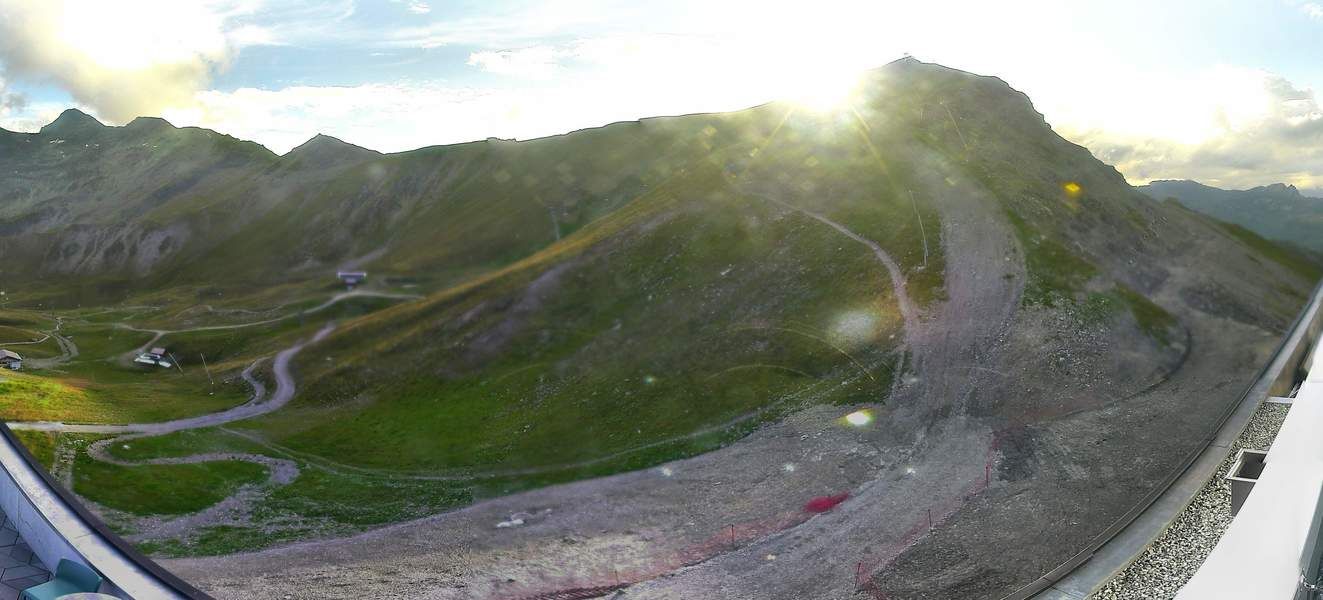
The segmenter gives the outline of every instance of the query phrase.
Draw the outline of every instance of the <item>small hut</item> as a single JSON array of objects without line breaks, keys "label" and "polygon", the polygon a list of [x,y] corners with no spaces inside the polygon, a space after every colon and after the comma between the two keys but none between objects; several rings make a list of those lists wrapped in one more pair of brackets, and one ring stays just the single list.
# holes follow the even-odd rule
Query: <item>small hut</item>
[{"label": "small hut", "polygon": [[337,274],[337,278],[351,289],[356,286],[362,284],[367,278],[367,273],[364,271],[339,271]]},{"label": "small hut", "polygon": [[12,351],[4,349],[0,349],[0,368],[6,368],[12,370],[17,370],[21,369],[23,358],[18,354]]}]

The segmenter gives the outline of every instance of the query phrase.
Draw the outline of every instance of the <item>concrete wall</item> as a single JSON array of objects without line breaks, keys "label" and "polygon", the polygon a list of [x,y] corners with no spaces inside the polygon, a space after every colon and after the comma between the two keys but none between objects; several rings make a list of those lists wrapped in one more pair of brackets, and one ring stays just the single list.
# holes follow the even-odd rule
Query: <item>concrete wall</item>
[{"label": "concrete wall", "polygon": [[[49,569],[54,570],[62,558],[87,565],[87,561],[46,518],[36,507],[39,502],[30,497],[28,491],[33,489],[33,479],[40,481],[40,477],[28,472],[30,468],[7,438],[0,438],[0,465],[4,466],[4,475],[0,477],[0,507],[13,523],[24,541]],[[35,486],[39,495],[44,486]],[[49,503],[51,499],[45,498],[39,503]]]},{"label": "concrete wall", "polygon": [[0,478],[0,506],[14,523],[22,538],[47,567],[54,570],[61,559],[68,559],[91,567],[108,579],[101,591],[126,599],[161,600],[206,598],[179,581],[166,581],[171,577],[148,559],[131,551],[127,552],[119,547],[100,523],[75,507],[28,458],[7,429],[0,425],[4,430],[0,438],[0,465],[5,472]]}]

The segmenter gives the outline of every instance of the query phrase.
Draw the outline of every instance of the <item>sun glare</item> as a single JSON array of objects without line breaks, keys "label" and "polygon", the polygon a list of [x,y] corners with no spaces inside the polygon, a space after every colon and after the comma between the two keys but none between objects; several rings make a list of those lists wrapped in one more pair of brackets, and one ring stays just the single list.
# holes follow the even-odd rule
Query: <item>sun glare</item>
[{"label": "sun glare", "polygon": [[802,73],[789,84],[786,96],[802,107],[817,112],[831,112],[845,107],[860,81],[862,75],[858,71],[826,68]]}]

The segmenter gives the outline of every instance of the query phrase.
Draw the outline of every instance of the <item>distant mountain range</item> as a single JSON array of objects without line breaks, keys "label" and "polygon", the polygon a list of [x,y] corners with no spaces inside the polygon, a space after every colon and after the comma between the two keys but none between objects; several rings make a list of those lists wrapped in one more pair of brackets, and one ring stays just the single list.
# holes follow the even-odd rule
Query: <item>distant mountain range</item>
[{"label": "distant mountain range", "polygon": [[1294,186],[1279,183],[1245,190],[1225,190],[1186,180],[1161,180],[1137,188],[1157,200],[1173,198],[1185,206],[1224,221],[1240,225],[1264,237],[1304,248],[1316,253],[1323,253],[1323,198],[1306,196]]}]

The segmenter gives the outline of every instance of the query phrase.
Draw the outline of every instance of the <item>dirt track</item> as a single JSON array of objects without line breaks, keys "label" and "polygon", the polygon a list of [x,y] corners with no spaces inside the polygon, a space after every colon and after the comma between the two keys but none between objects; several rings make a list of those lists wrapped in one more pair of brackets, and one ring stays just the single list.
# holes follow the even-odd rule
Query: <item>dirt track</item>
[{"label": "dirt track", "polygon": [[[200,528],[232,523],[246,519],[254,502],[277,487],[289,484],[298,476],[299,468],[294,461],[247,453],[205,453],[191,456],[134,461],[119,460],[107,451],[110,446],[142,438],[191,429],[215,426],[272,412],[285,405],[297,393],[296,382],[290,371],[290,362],[305,346],[322,339],[334,329],[334,324],[327,324],[312,337],[278,353],[272,365],[277,387],[267,400],[264,385],[252,376],[252,372],[264,359],[253,362],[241,375],[253,388],[253,394],[248,402],[225,411],[166,422],[113,425],[83,425],[54,422],[17,422],[9,424],[10,428],[71,433],[123,434],[91,443],[85,451],[94,459],[122,466],[188,464],[227,460],[249,462],[265,467],[268,473],[267,480],[259,485],[246,485],[224,500],[202,511],[168,520],[124,517],[133,522],[136,533],[130,538],[141,539],[177,536]],[[72,468],[63,473],[71,480]],[[72,465],[72,460],[64,460],[60,463]]]},{"label": "dirt track", "polygon": [[[10,429],[71,433],[120,434],[89,445],[85,452],[94,459],[122,466],[181,464],[193,464],[222,460],[237,460],[261,465],[267,469],[268,477],[264,484],[244,486],[223,501],[202,511],[168,520],[135,517],[124,513],[123,519],[134,523],[135,539],[177,536],[199,528],[245,520],[254,501],[277,487],[289,484],[299,475],[298,464],[292,460],[245,453],[208,453],[182,457],[134,461],[118,460],[107,451],[110,446],[140,438],[221,425],[262,415],[279,409],[289,402],[297,392],[297,384],[290,370],[290,362],[303,348],[326,337],[335,327],[331,322],[309,338],[277,353],[273,361],[273,374],[276,380],[275,391],[267,398],[265,385],[253,376],[253,372],[266,358],[255,360],[240,375],[253,389],[252,395],[246,403],[224,411],[171,421],[115,425],[69,424],[58,422],[9,422]],[[359,297],[376,297],[400,299],[418,299],[418,295],[360,290],[338,293],[320,304],[305,311],[263,320],[229,325],[207,326],[177,330],[141,329],[129,326],[123,328],[156,334],[142,346],[120,357],[121,362],[127,362],[165,335],[173,333],[235,329],[277,322],[302,314],[319,312],[347,299]],[[62,356],[41,362],[31,361],[34,367],[47,368],[67,362],[78,356],[77,346],[58,333],[65,318],[57,317],[56,327],[47,334],[55,337],[63,352]],[[67,485],[72,479],[72,454],[57,461],[56,469]],[[62,444],[56,452],[67,454],[68,446]]]},{"label": "dirt track", "polygon": [[56,317],[56,325],[52,330],[44,332],[47,336],[40,341],[53,337],[61,351],[60,355],[56,357],[40,359],[30,359],[26,361],[28,369],[49,369],[67,363],[80,355],[78,349],[71,340],[59,333],[63,327],[65,317]]},{"label": "dirt track", "polygon": [[[149,423],[135,423],[119,425],[70,424],[60,422],[38,421],[9,423],[10,429],[78,433],[111,434],[146,434],[157,435],[192,429],[216,426],[269,413],[285,405],[297,392],[295,380],[289,371],[289,364],[292,358],[308,344],[321,340],[334,329],[334,324],[328,324],[316,333],[310,340],[299,343],[278,353],[273,363],[273,372],[277,381],[276,389],[269,400],[263,401],[264,388],[257,384],[254,395],[245,403],[225,411],[170,421]],[[250,372],[260,362],[260,358],[246,369],[244,379],[255,384]]]},{"label": "dirt track", "polygon": [[[164,336],[170,334],[239,329],[276,323],[300,316],[319,312],[347,299],[365,297],[410,300],[420,299],[421,296],[413,294],[402,294],[361,289],[338,293],[322,303],[309,309],[272,318],[233,324],[204,326],[173,330],[140,328],[128,325],[118,324],[122,329],[146,333],[154,333],[153,337],[138,347],[120,356],[119,361],[125,365],[129,365],[135,357],[144,352]],[[209,309],[216,312],[210,305],[198,305]]]}]

